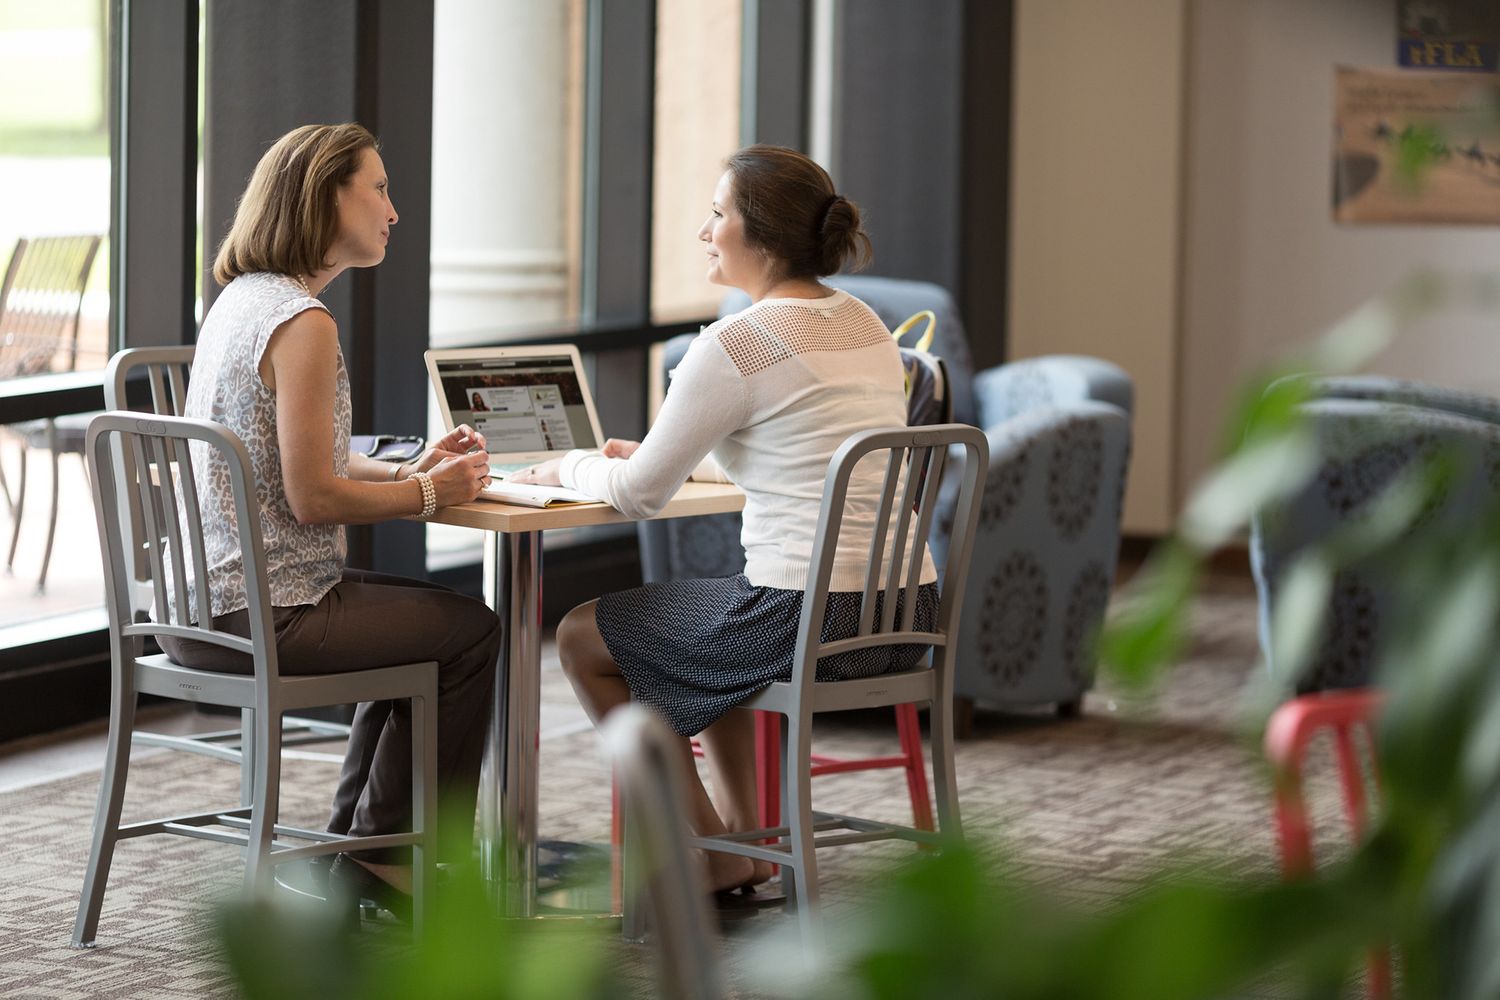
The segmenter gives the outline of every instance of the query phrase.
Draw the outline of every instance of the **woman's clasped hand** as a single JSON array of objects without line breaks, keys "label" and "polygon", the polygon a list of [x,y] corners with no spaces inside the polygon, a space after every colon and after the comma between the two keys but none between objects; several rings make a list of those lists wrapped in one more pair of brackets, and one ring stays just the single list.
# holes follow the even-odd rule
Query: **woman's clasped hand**
[{"label": "woman's clasped hand", "polygon": [[474,500],[489,482],[489,456],[485,449],[485,440],[481,434],[466,425],[460,425],[429,448],[411,465],[409,472],[427,472],[437,492],[437,505],[441,507]]}]

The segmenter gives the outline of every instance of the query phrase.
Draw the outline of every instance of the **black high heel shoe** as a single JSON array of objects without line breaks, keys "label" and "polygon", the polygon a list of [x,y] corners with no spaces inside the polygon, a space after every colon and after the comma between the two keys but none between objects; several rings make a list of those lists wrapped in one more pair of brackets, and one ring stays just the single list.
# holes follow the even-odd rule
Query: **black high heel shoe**
[{"label": "black high heel shoe", "polygon": [[362,904],[367,903],[389,912],[403,923],[410,925],[412,921],[413,900],[411,895],[393,886],[348,856],[340,853],[334,860],[328,872],[329,900],[347,908],[353,925],[357,926],[359,912]]}]

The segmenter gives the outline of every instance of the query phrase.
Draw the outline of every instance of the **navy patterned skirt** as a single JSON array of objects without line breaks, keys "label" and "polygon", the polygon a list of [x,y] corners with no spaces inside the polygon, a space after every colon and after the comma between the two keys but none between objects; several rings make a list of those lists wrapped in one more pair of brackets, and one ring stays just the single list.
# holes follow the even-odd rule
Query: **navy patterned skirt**
[{"label": "navy patterned skirt", "polygon": [[[606,595],[596,603],[596,625],[636,700],[660,713],[680,736],[693,736],[772,682],[789,680],[804,591],[753,586],[743,574],[730,577],[673,581]],[[819,680],[848,680],[907,670],[917,665],[930,646],[902,644],[854,650],[821,659],[816,673]],[[854,636],[858,632],[860,592],[830,592],[821,634],[824,643]],[[936,625],[940,596],[934,583],[919,586],[913,629],[930,632]],[[907,593],[903,589],[896,604],[898,622]],[[877,623],[883,595],[877,600]]]}]

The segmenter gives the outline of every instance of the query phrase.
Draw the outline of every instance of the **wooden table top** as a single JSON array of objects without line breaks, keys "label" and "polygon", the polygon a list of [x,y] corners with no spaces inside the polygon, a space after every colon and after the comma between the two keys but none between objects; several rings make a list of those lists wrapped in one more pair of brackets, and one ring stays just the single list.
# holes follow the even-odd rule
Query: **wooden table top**
[{"label": "wooden table top", "polygon": [[[636,520],[603,503],[574,504],[542,509],[483,500],[439,509],[430,522],[508,533],[630,522]],[[744,495],[737,487],[727,484],[687,482],[654,519],[661,519],[740,511],[744,504]]]}]

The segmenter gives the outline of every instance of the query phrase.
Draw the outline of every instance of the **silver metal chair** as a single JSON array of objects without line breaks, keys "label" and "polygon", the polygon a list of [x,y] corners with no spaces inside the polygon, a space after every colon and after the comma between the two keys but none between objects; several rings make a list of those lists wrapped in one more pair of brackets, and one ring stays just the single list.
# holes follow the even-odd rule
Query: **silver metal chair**
[{"label": "silver metal chair", "polygon": [[[895,838],[932,844],[962,836],[952,754],[955,643],[972,539],[979,512],[976,494],[986,475],[988,452],[985,434],[970,425],[948,424],[861,432],[850,437],[830,460],[796,643],[791,682],[774,683],[740,707],[779,713],[784,826],[691,840],[694,847],[743,855],[781,865],[789,908],[796,908],[804,942],[811,946],[817,939],[818,892],[815,848]],[[816,713],[897,705],[910,702],[929,704],[931,754],[939,833],[849,816],[811,811],[811,717]],[[870,547],[857,636],[825,643],[821,639],[825,608],[850,477],[858,463],[873,453],[885,453],[886,470]],[[912,630],[924,548],[932,531],[936,497],[950,446],[962,446],[964,458],[947,563],[940,580],[941,603],[934,632]],[[818,659],[857,649],[894,644],[931,645],[931,660],[910,671],[855,680],[816,681]],[[875,617],[877,597],[900,590],[908,594],[898,622],[896,600],[882,601],[879,621]],[[775,845],[760,844],[769,838],[780,838]]]},{"label": "silver metal chair", "polygon": [[[686,810],[681,762],[664,722],[640,704],[627,704],[612,712],[600,732],[614,762],[628,820],[627,896],[635,897],[642,888],[649,902],[660,963],[658,995],[675,1000],[715,1000],[725,994],[711,934],[711,917],[706,904],[706,887],[701,885],[689,855],[686,828],[681,818]],[[645,937],[640,907],[632,905],[624,935],[637,942]]]},{"label": "silver metal chair", "polygon": [[[179,417],[184,411],[195,346],[132,348],[115,353],[107,365],[104,384],[106,410],[128,410],[127,392],[129,382],[144,375],[150,389],[152,413]],[[133,744],[168,747],[239,763],[242,769],[242,805],[251,803],[253,753],[242,752],[253,741],[253,713],[243,709],[241,728],[178,736],[142,731],[132,733]],[[148,620],[153,594],[141,506],[134,490],[118,490],[119,514],[132,591],[131,607],[136,621]],[[339,722],[288,716],[283,719],[282,746],[289,746],[347,738],[351,727]],[[117,483],[129,481],[135,460],[120,448],[113,457]]]},{"label": "silver metal chair", "polygon": [[[407,846],[413,847],[414,925],[421,932],[435,851],[437,663],[429,662],[334,674],[286,677],[278,669],[260,518],[249,454],[233,432],[207,421],[115,411],[99,415],[90,426],[87,447],[104,564],[112,662],[112,692],[109,736],[90,853],[73,936],[74,947],[93,944],[115,844],[120,840],[154,834],[173,834],[246,847],[246,892],[266,893],[275,864],[342,851]],[[282,712],[360,700],[412,699],[413,832],[356,838],[282,825],[278,821]],[[120,825],[137,695],[142,693],[186,701],[231,706],[254,714],[250,802],[233,807]],[[217,450],[228,460],[249,609],[250,639],[212,629],[201,512],[189,457],[190,441]],[[150,575],[159,622],[136,620],[120,514],[120,490],[134,491],[143,514]],[[161,654],[143,655],[144,639],[163,635],[205,641],[252,656],[255,672],[248,676],[190,669]],[[112,458],[129,456],[135,475],[121,479]],[[312,842],[294,847],[285,838]]]},{"label": "silver metal chair", "polygon": [[[95,234],[18,238],[0,286],[0,380],[52,372],[71,371],[77,369],[79,325],[84,292],[103,237]],[[13,493],[0,462],[0,491],[13,522],[5,571],[12,572],[21,533],[27,478],[27,456],[29,448],[46,448],[49,452],[52,476],[51,505],[43,557],[37,579],[36,593],[43,594],[53,546],[59,502],[58,455],[65,451],[82,455],[82,426],[71,416],[0,427],[6,437],[14,437],[19,443],[19,480]]]}]

